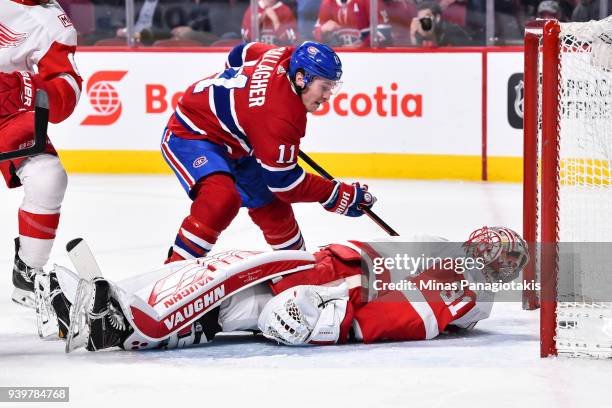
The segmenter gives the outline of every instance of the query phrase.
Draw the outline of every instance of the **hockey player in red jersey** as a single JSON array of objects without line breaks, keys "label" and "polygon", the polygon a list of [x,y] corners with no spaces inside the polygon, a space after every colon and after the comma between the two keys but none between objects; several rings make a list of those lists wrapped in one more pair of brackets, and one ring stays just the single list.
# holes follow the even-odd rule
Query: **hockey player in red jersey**
[{"label": "hockey player in red jersey", "polygon": [[[323,0],[321,4],[318,19],[315,25],[314,34],[314,39],[336,46],[359,47],[363,46],[370,47],[370,0]],[[386,9],[382,1],[378,0],[378,25],[377,29],[379,44],[388,45],[391,41],[391,29]]]},{"label": "hockey player in red jersey", "polygon": [[[220,331],[260,330],[266,337],[288,345],[319,345],[361,341],[367,343],[388,340],[397,341],[430,339],[451,328],[470,329],[490,314],[495,293],[476,285],[507,283],[517,278],[529,259],[526,242],[515,232],[505,227],[484,227],[472,232],[465,243],[452,243],[438,237],[420,237],[421,246],[403,246],[397,241],[370,243],[355,241],[327,246],[313,254],[302,251],[282,251],[263,253],[244,251],[230,251],[197,260],[175,263],[153,272],[115,283],[97,277],[90,285],[94,292],[92,304],[80,303],[76,306],[90,330],[80,327],[78,333],[89,333],[87,348],[93,351],[115,346],[128,350],[181,347],[209,342]],[[51,278],[52,303],[66,331],[69,307],[75,298],[76,276],[65,268],[57,267]],[[440,263],[401,272],[405,280],[390,279],[389,261],[393,261],[397,248],[411,249],[403,254],[415,259],[423,256],[423,251],[451,261],[448,265]],[[383,272],[363,267],[382,258]],[[396,285],[410,281],[415,287],[405,290]]]},{"label": "hockey player in red jersey", "polygon": [[[296,39],[296,18],[292,11],[287,5],[280,1],[270,0],[258,0],[257,19],[259,27],[259,36],[262,43],[274,45],[290,45],[294,43]],[[244,40],[248,42],[253,40],[251,33],[251,7],[248,7],[243,17],[241,32]]]},{"label": "hockey player in red jersey", "polygon": [[268,244],[275,250],[304,248],[304,242],[291,206],[294,202],[320,202],[326,210],[349,216],[362,216],[364,207],[370,207],[375,201],[365,186],[332,181],[306,172],[296,163],[301,139],[305,135],[307,115],[328,100],[340,84],[342,69],[340,59],[330,47],[314,42],[306,42],[296,48],[276,47],[260,43],[240,44],[229,53],[225,70],[196,82],[187,89],[164,131],[161,146],[162,154],[193,202],[189,214],[182,222],[167,262],[202,257],[209,252],[220,234],[232,221],[241,206],[248,208],[250,218],[261,229]]},{"label": "hockey player in red jersey", "polygon": [[[37,89],[45,89],[49,98],[49,120],[58,124],[71,114],[79,99],[82,81],[74,63],[74,54],[76,46],[76,32],[69,18],[54,0],[2,0],[0,16],[0,152],[19,150],[32,144],[34,137],[34,96]],[[32,157],[16,159],[0,162],[0,169],[8,188],[23,186],[24,198],[18,212],[19,226],[19,236],[15,241],[15,260],[13,272],[14,293],[13,300],[24,305],[32,305],[33,277],[47,262],[59,222],[60,209],[67,183],[66,174],[52,144],[48,139],[45,153]]]}]

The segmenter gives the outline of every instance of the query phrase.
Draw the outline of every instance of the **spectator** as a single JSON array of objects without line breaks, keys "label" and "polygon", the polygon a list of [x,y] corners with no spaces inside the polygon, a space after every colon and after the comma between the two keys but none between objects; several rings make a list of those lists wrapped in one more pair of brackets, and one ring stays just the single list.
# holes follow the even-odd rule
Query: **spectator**
[{"label": "spectator", "polygon": [[171,38],[179,40],[191,40],[196,41],[204,45],[210,45],[218,39],[215,35],[207,31],[202,31],[194,30],[191,26],[188,25],[184,26],[180,26],[174,27],[171,31]]},{"label": "spectator", "polygon": [[412,19],[417,15],[417,9],[415,0],[384,0],[384,5],[388,14],[391,28],[392,45],[399,46],[411,45],[410,34],[410,30]]},{"label": "spectator", "polygon": [[[326,43],[332,46],[340,46],[357,47],[370,45],[370,0],[322,0],[318,21],[315,25],[314,36],[317,41]],[[389,19],[385,8],[381,0],[378,0],[378,40],[381,45],[387,45],[391,43],[391,28],[389,24]]]},{"label": "spectator", "polygon": [[440,0],[437,1],[440,6],[442,13],[442,20],[450,22],[458,25],[461,27],[466,27],[467,7],[467,0]]},{"label": "spectator", "polygon": [[[571,21],[578,22],[584,22],[592,20],[600,20],[600,0],[579,0],[571,15]],[[607,3],[607,9],[605,15],[609,15],[611,11],[611,6],[609,0]]]},{"label": "spectator", "polygon": [[560,6],[558,2],[554,0],[544,0],[538,5],[537,10],[537,18],[544,19],[554,19],[561,20],[561,10]]},{"label": "spectator", "polygon": [[296,19],[294,14],[291,9],[280,1],[272,0],[259,0],[258,4],[257,17],[259,28],[259,39],[253,38],[251,31],[251,7],[248,7],[245,12],[242,23],[242,37],[246,42],[257,41],[273,45],[284,45],[293,44],[296,40]]},{"label": "spectator", "polygon": [[576,4],[579,0],[557,0],[559,4],[561,12],[561,20],[565,22],[567,22],[571,21],[571,17]]},{"label": "spectator", "polygon": [[[217,38],[210,34],[211,24],[209,13],[209,7],[201,0],[173,0],[169,1],[159,0],[145,0],[139,11],[134,30],[134,35],[137,42],[147,43],[162,38],[189,39],[208,44]],[[116,37],[127,37],[127,31],[125,27],[117,30]]]},{"label": "spectator", "polygon": [[471,39],[465,30],[459,26],[441,19],[441,9],[439,5],[433,2],[426,1],[417,5],[417,16],[412,20],[410,32],[412,45],[428,47],[467,45],[471,44]]}]

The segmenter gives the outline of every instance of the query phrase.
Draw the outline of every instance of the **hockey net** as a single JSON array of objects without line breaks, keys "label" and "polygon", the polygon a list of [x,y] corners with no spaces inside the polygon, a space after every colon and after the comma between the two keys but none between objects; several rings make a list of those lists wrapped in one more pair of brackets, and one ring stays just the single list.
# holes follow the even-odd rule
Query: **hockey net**
[{"label": "hockey net", "polygon": [[524,306],[529,309],[541,308],[541,356],[565,354],[576,356],[612,358],[612,293],[605,287],[612,274],[612,16],[603,20],[584,23],[559,23],[555,21],[538,21],[527,26],[525,35],[524,120],[524,233],[526,240],[532,244],[532,263],[525,273],[524,278],[540,280],[541,292],[524,292]]}]

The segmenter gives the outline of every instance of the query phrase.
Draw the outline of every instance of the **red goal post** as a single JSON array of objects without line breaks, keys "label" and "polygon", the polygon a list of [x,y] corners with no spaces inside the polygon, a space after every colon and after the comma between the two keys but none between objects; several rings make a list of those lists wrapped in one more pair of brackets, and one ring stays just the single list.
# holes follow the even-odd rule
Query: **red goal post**
[{"label": "red goal post", "polygon": [[[561,353],[577,356],[612,357],[612,336],[606,330],[606,324],[612,326],[612,316],[609,299],[593,297],[593,292],[581,287],[564,287],[563,297],[559,292],[560,279],[570,276],[572,282],[597,281],[599,265],[583,253],[591,243],[612,242],[612,21],[610,17],[599,22],[577,23],[560,23],[554,20],[537,20],[528,24],[525,31],[524,110],[524,159],[523,234],[530,247],[531,262],[524,272],[524,280],[541,282],[541,291],[524,291],[523,298],[524,309],[540,309],[540,355],[544,357]],[[569,253],[572,262],[578,263],[565,262]]]}]

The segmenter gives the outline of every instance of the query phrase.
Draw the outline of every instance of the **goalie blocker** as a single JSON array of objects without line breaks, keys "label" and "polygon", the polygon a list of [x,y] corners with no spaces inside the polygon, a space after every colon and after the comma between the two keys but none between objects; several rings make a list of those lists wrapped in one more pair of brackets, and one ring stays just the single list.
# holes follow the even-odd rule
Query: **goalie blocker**
[{"label": "goalie blocker", "polygon": [[[280,251],[269,253],[229,251],[206,258],[170,264],[156,271],[115,283],[93,279],[94,303],[78,305],[79,311],[88,316],[77,330],[89,331],[87,349],[94,350],[115,346],[128,350],[181,347],[210,342],[219,331],[261,330],[265,336],[278,342],[290,345],[345,343],[351,339],[367,343],[385,340],[407,340],[430,339],[449,328],[472,328],[478,321],[488,317],[492,306],[493,294],[458,289],[456,294],[447,291],[427,290],[405,292],[385,290],[367,298],[363,296],[361,261],[377,256],[372,246],[362,242],[351,241],[345,244],[332,244],[313,254],[297,251]],[[528,260],[526,243],[514,231],[502,227],[483,228],[473,232],[464,245],[448,244],[448,249],[457,255],[483,257],[488,267],[459,274],[452,270],[427,269],[409,280],[416,282],[434,279],[450,283],[465,279],[475,282],[510,281],[516,278]],[[75,278],[66,268],[57,267],[55,271],[62,288],[76,287],[75,283],[62,282]],[[63,294],[69,302],[74,302],[75,294],[66,289]],[[441,241],[436,237],[429,237],[428,241]]]}]

